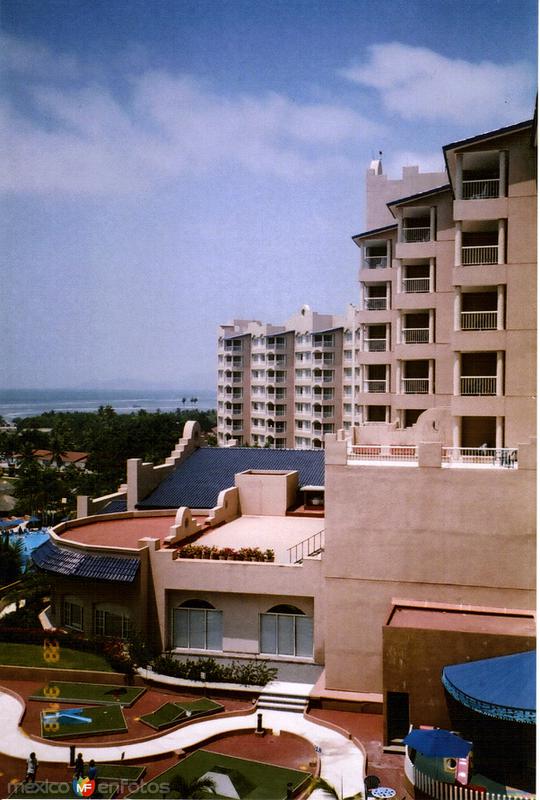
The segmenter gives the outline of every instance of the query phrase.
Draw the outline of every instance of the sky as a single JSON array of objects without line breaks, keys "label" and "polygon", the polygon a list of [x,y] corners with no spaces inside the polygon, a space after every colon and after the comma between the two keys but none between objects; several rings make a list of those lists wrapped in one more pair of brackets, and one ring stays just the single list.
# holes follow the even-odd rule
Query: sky
[{"label": "sky", "polygon": [[384,173],[399,178],[402,165],[419,164],[422,172],[443,169],[442,145],[533,117],[536,86],[536,0],[96,0],[0,0],[0,144],[4,153],[0,178],[2,277],[0,284],[0,388],[43,388],[129,385],[208,389],[215,385],[217,326],[237,317],[281,323],[306,303],[319,312],[339,314],[358,299],[359,252],[350,237],[364,229],[364,179],[370,161],[382,149]]}]

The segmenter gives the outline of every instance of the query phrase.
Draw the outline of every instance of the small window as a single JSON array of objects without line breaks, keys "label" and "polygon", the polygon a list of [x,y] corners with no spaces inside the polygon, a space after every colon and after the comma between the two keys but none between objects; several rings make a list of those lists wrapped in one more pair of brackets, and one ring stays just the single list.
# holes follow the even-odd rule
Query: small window
[{"label": "small window", "polygon": [[84,610],[81,602],[75,599],[65,598],[63,603],[62,614],[62,624],[73,629],[81,631],[84,629]]},{"label": "small window", "polygon": [[275,606],[268,612],[260,615],[260,653],[309,658],[313,657],[313,618],[307,616],[295,606],[283,604]]},{"label": "small window", "polygon": [[193,599],[184,602],[178,608],[173,609],[172,630],[172,646],[176,648],[197,649],[219,651],[223,651],[223,625],[222,612],[217,610],[208,601]]}]

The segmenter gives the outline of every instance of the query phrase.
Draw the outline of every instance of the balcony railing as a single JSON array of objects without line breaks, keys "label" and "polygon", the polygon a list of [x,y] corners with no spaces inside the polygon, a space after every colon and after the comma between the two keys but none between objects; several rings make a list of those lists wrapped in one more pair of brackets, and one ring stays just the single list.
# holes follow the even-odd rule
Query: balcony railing
[{"label": "balcony railing", "polygon": [[518,450],[515,448],[490,448],[484,447],[476,448],[454,447],[443,447],[442,452],[442,463],[446,466],[462,466],[468,464],[499,467],[504,468],[510,468],[514,469],[518,467]]},{"label": "balcony railing", "polygon": [[402,392],[406,394],[425,394],[429,393],[429,378],[402,378]]},{"label": "balcony railing", "polygon": [[[411,446],[371,445],[352,445],[349,450],[347,456],[348,460],[367,461],[396,461],[417,462],[417,446]],[[383,423],[370,423],[373,424],[385,424]]]},{"label": "balcony railing", "polygon": [[431,230],[429,226],[427,227],[406,227],[402,228],[402,234],[401,239],[403,243],[418,243],[430,241],[430,236]]},{"label": "balcony railing", "polygon": [[467,180],[462,180],[462,199],[482,199],[497,198],[499,195],[499,178],[493,179]]},{"label": "balcony railing", "polygon": [[429,343],[429,328],[404,328],[402,331],[402,343],[406,344]]},{"label": "balcony railing", "polygon": [[471,311],[461,312],[461,330],[493,330],[497,329],[497,310],[492,311]]},{"label": "balcony railing", "polygon": [[386,255],[382,255],[378,256],[364,256],[364,267],[369,269],[386,268],[388,264],[388,260]]},{"label": "balcony railing", "polygon": [[472,396],[492,396],[496,395],[497,384],[497,380],[496,376],[461,376],[461,395]]},{"label": "balcony railing", "polygon": [[386,339],[379,339],[372,338],[368,339],[364,339],[364,352],[382,352],[386,351]]},{"label": "balcony railing", "polygon": [[240,344],[237,344],[233,345],[224,345],[224,352],[227,353],[231,353],[242,352],[242,345]]},{"label": "balcony railing", "polygon": [[388,391],[387,384],[386,380],[370,380],[364,380],[364,392],[371,393],[384,393]]},{"label": "balcony railing", "polygon": [[477,246],[462,246],[462,265],[490,265],[497,264],[498,260],[498,245],[481,245]]},{"label": "balcony railing", "polygon": [[423,277],[421,278],[404,278],[402,281],[402,291],[405,293],[426,293],[430,291],[430,277]]},{"label": "balcony railing", "polygon": [[388,302],[386,297],[369,297],[365,299],[364,304],[365,310],[373,311],[382,310],[387,310]]}]

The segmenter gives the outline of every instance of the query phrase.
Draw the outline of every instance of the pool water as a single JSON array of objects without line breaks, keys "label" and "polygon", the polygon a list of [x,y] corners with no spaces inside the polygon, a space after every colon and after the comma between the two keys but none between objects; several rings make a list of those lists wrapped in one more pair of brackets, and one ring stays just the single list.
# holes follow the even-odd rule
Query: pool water
[{"label": "pool water", "polygon": [[12,542],[19,540],[22,542],[23,550],[23,564],[26,565],[30,557],[31,553],[45,541],[49,538],[49,528],[44,528],[33,531],[29,531],[24,533],[10,533],[9,537]]}]

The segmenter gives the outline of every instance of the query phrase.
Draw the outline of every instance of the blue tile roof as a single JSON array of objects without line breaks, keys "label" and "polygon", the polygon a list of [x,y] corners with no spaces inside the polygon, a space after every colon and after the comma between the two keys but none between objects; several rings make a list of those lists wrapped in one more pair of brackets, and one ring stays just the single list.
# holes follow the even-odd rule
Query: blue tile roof
[{"label": "blue tile roof", "polygon": [[99,513],[116,513],[125,512],[127,509],[127,504],[126,500],[113,500],[108,503]]},{"label": "blue tile roof", "polygon": [[234,474],[250,469],[299,471],[299,487],[307,485],[324,486],[324,450],[309,450],[238,448],[201,448],[183,462],[147,497],[137,504],[137,508],[146,509],[177,508],[183,505],[192,508],[210,509],[216,505],[218,496],[221,490],[234,486]]},{"label": "blue tile roof", "polygon": [[35,564],[40,568],[49,572],[70,577],[117,581],[131,583],[135,580],[140,563],[138,558],[93,555],[66,547],[58,546],[49,539],[32,552],[32,558]]}]

